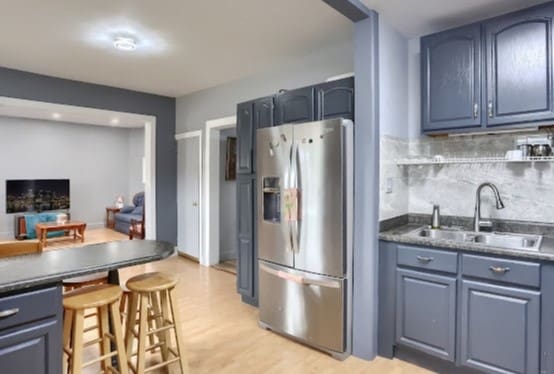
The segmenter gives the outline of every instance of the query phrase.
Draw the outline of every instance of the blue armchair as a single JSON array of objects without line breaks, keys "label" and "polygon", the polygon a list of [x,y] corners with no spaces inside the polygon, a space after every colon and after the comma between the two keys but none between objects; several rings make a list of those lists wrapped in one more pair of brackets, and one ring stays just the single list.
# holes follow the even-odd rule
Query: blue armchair
[{"label": "blue armchair", "polygon": [[122,208],[119,212],[115,214],[115,230],[125,234],[129,234],[130,224],[131,226],[131,220],[143,221],[144,201],[144,192],[139,192],[132,198],[133,206],[126,206]]}]

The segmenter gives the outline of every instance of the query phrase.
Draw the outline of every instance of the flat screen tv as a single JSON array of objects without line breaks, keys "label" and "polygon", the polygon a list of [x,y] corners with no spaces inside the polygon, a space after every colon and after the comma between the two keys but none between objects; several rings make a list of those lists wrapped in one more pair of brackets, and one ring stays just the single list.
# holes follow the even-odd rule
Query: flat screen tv
[{"label": "flat screen tv", "polygon": [[6,213],[38,212],[69,209],[70,205],[70,181],[67,179],[46,179],[42,180],[6,180]]}]

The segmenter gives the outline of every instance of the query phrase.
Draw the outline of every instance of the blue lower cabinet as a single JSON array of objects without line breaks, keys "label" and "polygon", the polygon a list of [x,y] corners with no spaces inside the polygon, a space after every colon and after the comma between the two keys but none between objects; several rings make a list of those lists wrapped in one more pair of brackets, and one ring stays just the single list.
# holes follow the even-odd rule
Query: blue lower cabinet
[{"label": "blue lower cabinet", "polygon": [[445,276],[398,268],[396,272],[397,297],[396,302],[396,342],[419,350],[448,361],[454,361],[455,357],[456,300],[456,277]]},{"label": "blue lower cabinet", "polygon": [[540,292],[513,287],[503,286],[467,280],[462,280],[461,337],[461,359],[462,365],[490,373],[539,373],[540,345]]}]

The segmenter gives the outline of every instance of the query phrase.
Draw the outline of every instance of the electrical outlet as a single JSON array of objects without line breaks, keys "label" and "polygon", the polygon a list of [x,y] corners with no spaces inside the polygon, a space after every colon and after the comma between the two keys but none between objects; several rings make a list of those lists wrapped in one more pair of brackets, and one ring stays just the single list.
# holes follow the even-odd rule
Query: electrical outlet
[{"label": "electrical outlet", "polygon": [[386,193],[389,194],[393,192],[393,178],[389,177],[387,178],[386,179]]}]

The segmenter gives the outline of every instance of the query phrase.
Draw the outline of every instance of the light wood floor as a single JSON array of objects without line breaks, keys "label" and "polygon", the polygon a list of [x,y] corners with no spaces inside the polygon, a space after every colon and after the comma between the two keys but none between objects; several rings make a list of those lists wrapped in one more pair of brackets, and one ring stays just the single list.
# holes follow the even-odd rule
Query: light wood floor
[{"label": "light wood floor", "polygon": [[[203,266],[179,256],[174,256],[166,260],[119,270],[122,285],[132,276],[153,271],[162,271],[177,274],[181,277],[176,292],[177,298],[176,302],[182,322],[181,331],[184,336],[191,374],[232,373],[248,374],[273,373],[301,374],[308,373],[326,374],[335,373],[421,374],[430,372],[404,361],[378,358],[371,362],[352,357],[340,362],[325,354],[262,329],[257,326],[258,314],[257,309],[241,302],[236,290],[236,275]],[[108,229],[98,229],[86,231],[86,244],[127,239],[127,236]],[[83,245],[69,241],[57,241],[47,248],[71,247]],[[85,362],[98,354],[97,347],[88,347],[85,353]],[[84,373],[97,373],[99,368],[89,367]],[[156,362],[155,357],[150,357],[149,362]],[[164,373],[164,371],[156,371],[153,373]]]},{"label": "light wood floor", "polygon": [[181,329],[186,343],[191,373],[288,373],[376,373],[407,374],[429,373],[430,372],[403,361],[378,358],[371,362],[352,357],[340,362],[322,353],[284,338],[274,333],[262,329],[257,326],[258,313],[256,308],[241,303],[236,291],[236,277],[228,273],[205,267],[180,257],[173,257],[167,260],[120,270],[122,283],[131,276],[151,271],[164,271],[181,275],[177,289],[177,304],[180,311],[182,324]]},{"label": "light wood floor", "polygon": [[[103,228],[95,229],[85,230],[85,242],[81,243],[78,239],[77,241],[72,240],[72,236],[55,238],[49,238],[45,250],[51,249],[77,247],[85,245],[121,240],[128,240],[128,235],[123,234],[111,229]],[[0,242],[5,241],[13,241],[14,237],[0,237]]]}]

